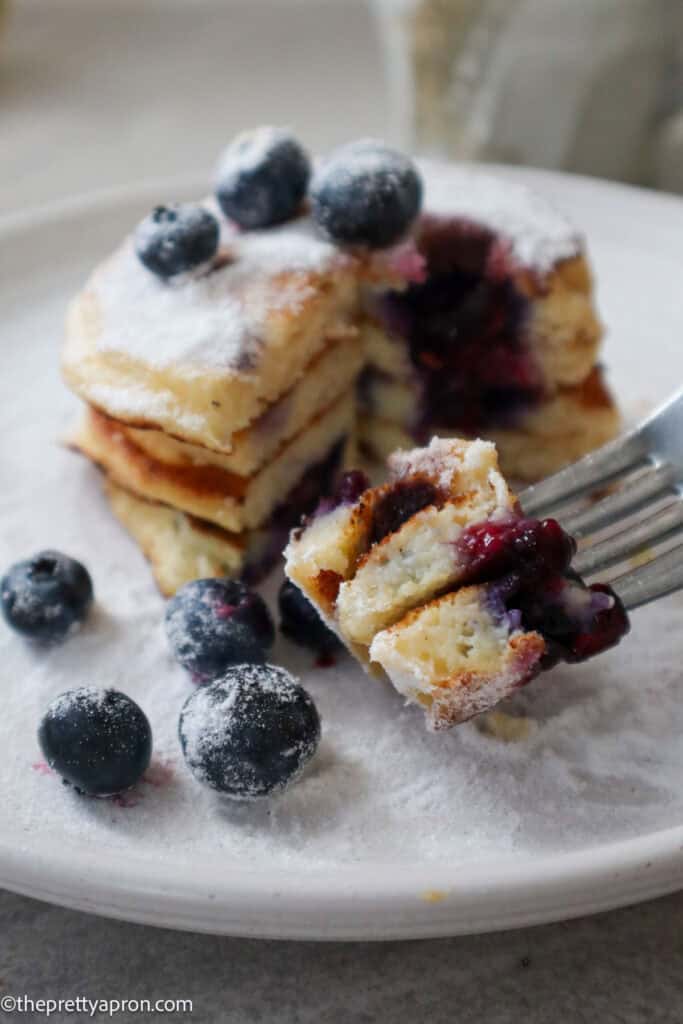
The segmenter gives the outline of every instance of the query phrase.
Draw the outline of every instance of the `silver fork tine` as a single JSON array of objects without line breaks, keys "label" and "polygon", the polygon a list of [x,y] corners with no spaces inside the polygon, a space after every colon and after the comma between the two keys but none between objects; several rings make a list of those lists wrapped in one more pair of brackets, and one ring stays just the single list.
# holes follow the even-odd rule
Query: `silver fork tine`
[{"label": "silver fork tine", "polygon": [[621,599],[626,609],[630,611],[683,588],[683,544],[653,559],[645,566],[625,574],[612,581],[612,586]]},{"label": "silver fork tine", "polygon": [[548,478],[524,490],[519,497],[525,514],[539,517],[553,507],[600,487],[613,482],[625,473],[644,463],[647,454],[643,438],[635,433],[624,438],[618,438]]},{"label": "silver fork tine", "polygon": [[583,575],[590,575],[626,559],[677,533],[683,526],[683,502],[678,501],[660,510],[640,523],[628,526],[615,535],[579,551],[573,562],[574,568]]},{"label": "silver fork tine", "polygon": [[545,513],[551,508],[613,482],[642,463],[652,460],[647,458],[653,454],[683,469],[683,389],[681,389],[634,430],[624,436],[613,441],[556,474],[525,490],[520,496],[520,502],[525,512],[537,516]]},{"label": "silver fork tine", "polygon": [[[617,527],[613,534],[595,544],[586,544],[574,559],[574,566],[582,575],[589,575],[633,556],[646,556],[650,547],[665,539],[683,535],[683,393],[682,389],[636,429],[522,493],[519,501],[525,514],[539,516],[554,511],[567,531],[582,539],[607,525]],[[610,582],[629,611],[683,588],[683,542],[652,558]],[[609,484],[614,484],[614,490],[601,500],[582,504],[572,513],[573,500],[589,498],[593,492]],[[623,523],[635,512],[643,513],[640,522]],[[658,499],[673,493],[677,499],[662,506]]]},{"label": "silver fork tine", "polygon": [[634,481],[625,481],[623,488],[579,512],[565,516],[562,520],[563,527],[579,538],[618,521],[630,513],[642,508],[658,497],[673,489],[673,485],[679,477],[678,471],[668,464],[663,463],[659,465],[652,465]]}]

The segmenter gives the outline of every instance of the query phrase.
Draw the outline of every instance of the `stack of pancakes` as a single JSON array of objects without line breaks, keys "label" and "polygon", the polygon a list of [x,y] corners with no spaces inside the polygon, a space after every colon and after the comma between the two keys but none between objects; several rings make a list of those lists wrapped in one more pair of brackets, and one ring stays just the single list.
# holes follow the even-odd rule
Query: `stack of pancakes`
[{"label": "stack of pancakes", "polygon": [[[306,215],[274,229],[240,232],[222,218],[220,251],[208,273],[170,283],[158,280],[140,264],[130,238],[95,272],[70,308],[63,365],[66,382],[88,405],[71,442],[104,470],[110,505],[150,560],[161,590],[168,595],[190,579],[216,575],[262,576],[280,555],[290,528],[324,494],[358,442],[363,453],[381,461],[393,449],[425,442],[432,436],[482,436],[497,443],[504,473],[515,479],[537,479],[611,438],[618,428],[618,414],[596,363],[601,331],[593,308],[590,276],[581,240],[560,214],[521,186],[437,165],[423,165],[425,207],[410,240],[394,250],[375,254],[344,251],[318,236]],[[460,344],[476,374],[460,373]],[[435,318],[428,302],[436,281]],[[448,302],[442,306],[444,269]]]},{"label": "stack of pancakes", "polygon": [[313,236],[306,219],[281,228],[241,234],[224,223],[219,258],[205,277],[168,284],[157,280],[140,265],[129,239],[94,275],[70,308],[63,368],[67,383],[88,403],[85,413],[70,442],[106,471],[106,492],[113,509],[149,557],[162,592],[170,594],[189,579],[215,575],[240,575],[254,579],[263,574],[280,554],[290,528],[328,490],[354,439],[355,385],[365,354],[360,289],[380,280],[385,287],[399,281],[380,259],[356,258]]}]

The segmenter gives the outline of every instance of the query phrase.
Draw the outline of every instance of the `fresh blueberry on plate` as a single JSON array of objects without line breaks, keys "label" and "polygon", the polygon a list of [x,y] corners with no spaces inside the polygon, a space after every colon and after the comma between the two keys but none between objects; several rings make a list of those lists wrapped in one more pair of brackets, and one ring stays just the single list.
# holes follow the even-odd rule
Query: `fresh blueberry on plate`
[{"label": "fresh blueberry on plate", "polygon": [[312,215],[321,230],[333,241],[344,246],[362,246],[375,249],[389,246],[397,242],[406,234],[419,212],[422,198],[422,182],[415,164],[406,156],[376,140],[361,140],[338,148],[322,165],[314,177],[311,188]]},{"label": "fresh blueberry on plate", "polygon": [[93,586],[89,573],[81,563],[57,551],[45,550],[28,559],[14,564],[0,581],[0,598],[4,617],[11,627],[28,638],[44,642],[60,642],[85,620],[93,599]]},{"label": "fresh blueberry on plate", "polygon": [[231,665],[242,663],[260,663],[265,661],[275,639],[275,630],[271,616],[263,598],[237,579],[212,578],[193,581],[182,587],[168,603],[165,617],[167,634],[172,651],[180,664],[202,681],[214,679],[219,676]]},{"label": "fresh blueberry on plate", "polygon": [[67,782],[86,795],[102,797],[118,794],[134,786],[148,767],[152,749],[152,735],[149,721],[138,705],[126,695],[114,690],[83,687],[63,693],[50,703],[40,724],[38,735],[40,746],[49,765]]},{"label": "fresh blueberry on plate", "polygon": [[220,231],[217,218],[206,208],[197,203],[159,205],[136,227],[134,239],[137,256],[145,267],[157,276],[166,280],[204,268],[214,259],[218,248]]},{"label": "fresh blueberry on plate", "polygon": [[310,160],[301,145],[285,129],[263,126],[252,131],[241,134],[232,141],[221,156],[216,177],[216,197],[224,214],[245,229],[258,229],[281,223],[295,216],[299,211],[306,192],[311,172]]},{"label": "fresh blueberry on plate", "polygon": [[339,638],[325,625],[314,607],[297,586],[290,580],[286,579],[281,586],[278,597],[278,603],[280,614],[280,628],[283,634],[299,645],[310,648],[323,658],[342,648]]},{"label": "fresh blueberry on plate", "polygon": [[278,792],[297,778],[316,751],[321,731],[319,715],[312,699],[299,683],[284,669],[270,665],[241,665],[230,668],[219,680],[198,689],[188,698],[180,714],[179,736],[185,760],[194,776],[209,787],[238,800],[252,800]]}]

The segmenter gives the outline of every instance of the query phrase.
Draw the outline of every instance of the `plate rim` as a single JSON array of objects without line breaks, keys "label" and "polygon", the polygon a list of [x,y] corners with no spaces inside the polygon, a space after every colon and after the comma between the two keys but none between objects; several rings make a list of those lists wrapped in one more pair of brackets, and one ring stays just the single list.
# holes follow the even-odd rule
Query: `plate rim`
[{"label": "plate rim", "polygon": [[24,895],[104,916],[184,930],[273,939],[346,940],[386,940],[422,938],[498,931],[584,916],[671,893],[683,887],[683,825],[633,838],[534,859],[467,864],[464,874],[458,876],[459,863],[440,868],[430,863],[418,879],[420,869],[384,863],[335,866],[335,889],[329,889],[329,865],[308,872],[278,869],[278,885],[264,885],[262,871],[242,867],[228,871],[219,857],[193,857],[193,875],[178,879],[176,862],[126,854],[113,877],[100,863],[100,849],[80,849],[72,839],[57,848],[47,839],[15,847],[0,841],[0,886]]},{"label": "plate rim", "polygon": [[[82,848],[70,838],[54,849],[54,841],[25,835],[21,842],[0,836],[0,886],[18,893],[105,916],[181,929],[276,939],[394,939],[467,934],[539,924],[598,912],[672,892],[683,887],[683,824],[578,850],[535,857],[526,865],[522,858],[484,863],[454,862],[445,868],[431,863],[423,867],[377,862],[335,866],[335,887],[329,888],[329,866],[305,871],[276,867],[276,884],[263,882],[263,871],[230,865],[229,872],[219,857],[192,858],[199,871],[178,879],[178,860],[156,862],[153,856],[124,855],[114,878],[98,857],[101,848]],[[0,237],[54,226],[62,220],[95,216],[103,209],[156,198],[160,194],[201,194],[207,180],[199,175],[184,175],[94,190],[0,216]],[[517,181],[601,190],[683,212],[683,198],[638,187],[577,175],[496,164],[475,166]]]}]

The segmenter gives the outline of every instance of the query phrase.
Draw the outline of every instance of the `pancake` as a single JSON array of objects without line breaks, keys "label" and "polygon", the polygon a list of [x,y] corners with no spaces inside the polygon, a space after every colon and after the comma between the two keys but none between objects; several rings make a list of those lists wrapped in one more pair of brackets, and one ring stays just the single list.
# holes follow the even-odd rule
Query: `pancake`
[{"label": "pancake", "polygon": [[515,501],[500,473],[494,446],[486,441],[434,440],[429,447],[409,454],[398,451],[389,461],[390,482],[365,491],[354,503],[343,502],[336,508],[317,515],[301,531],[294,531],[285,554],[287,575],[301,588],[337,633],[368,661],[367,651],[376,633],[437,592],[444,590],[461,580],[463,565],[457,554],[457,542],[464,528],[472,522],[500,518],[515,510]]},{"label": "pancake", "polygon": [[321,461],[329,450],[352,435],[354,420],[354,395],[349,393],[335,401],[329,408],[316,415],[297,436],[286,442],[270,461],[251,477],[243,477],[215,465],[178,464],[157,459],[139,447],[126,426],[93,409],[88,410],[68,442],[99,465],[114,482],[141,497],[166,504],[233,532],[238,532],[260,526],[281,502],[295,481],[299,480],[309,468]]},{"label": "pancake", "polygon": [[[508,477],[523,482],[532,482],[553,473],[610,440],[617,434],[621,424],[619,411],[605,383],[601,369],[596,366],[579,386],[558,390],[553,396],[519,414],[513,426],[489,429],[486,436],[496,444],[503,473]],[[376,377],[369,383],[366,377],[361,388],[360,405],[367,411],[358,418],[358,441],[373,459],[384,459],[396,449],[409,447],[423,436],[425,427],[414,422],[415,410],[408,387],[389,378]],[[441,431],[441,436],[457,436],[451,431]]]},{"label": "pancake", "polygon": [[360,282],[401,283],[386,257],[353,258],[315,235],[306,217],[295,222],[264,231],[240,232],[223,220],[220,256],[214,268],[202,277],[168,285],[142,268],[130,237],[93,275],[69,308],[62,366],[67,385],[87,402],[111,417],[134,426],[153,427],[184,440],[229,453],[233,435],[261,416],[266,408],[300,381],[312,359],[334,338],[346,337],[359,312]]},{"label": "pancake", "polygon": [[112,511],[139,546],[150,564],[159,589],[166,596],[172,596],[181,586],[193,579],[215,576],[238,576],[250,583],[258,583],[280,559],[290,528],[315,507],[320,491],[329,491],[340,467],[348,466],[355,458],[354,444],[351,438],[343,444],[334,446],[319,463],[309,467],[303,478],[289,486],[268,521],[256,529],[232,532],[159,502],[149,500],[127,490],[105,476],[104,487]]},{"label": "pancake", "polygon": [[166,597],[172,597],[180,587],[193,580],[219,576],[240,577],[251,583],[257,582],[267,574],[280,558],[283,540],[283,529],[272,523],[258,529],[235,534],[157,502],[150,502],[106,480],[105,493],[114,515],[135,541],[148,561],[160,592]]},{"label": "pancake", "polygon": [[531,483],[551,474],[611,440],[618,434],[622,424],[621,416],[614,400],[604,381],[602,370],[597,366],[582,383],[574,388],[562,389],[551,399],[530,410],[516,427],[490,431],[488,436],[497,445],[501,466],[506,476],[525,483]]},{"label": "pancake", "polygon": [[[578,385],[591,373],[597,356],[602,329],[592,304],[592,280],[585,254],[580,254],[559,264],[556,268],[540,277],[523,268],[511,271],[507,283],[530,304],[524,318],[523,340],[519,342],[537,370],[544,397],[552,396],[557,390]],[[420,376],[419,355],[416,365],[399,329],[391,330],[392,319],[375,316],[366,329],[367,365],[385,378],[410,390],[413,395],[420,393]],[[460,256],[458,245],[460,237],[456,233],[449,256],[449,267],[457,269]],[[397,301],[402,302],[409,300],[407,296]]]},{"label": "pancake", "polygon": [[489,710],[511,695],[540,671],[546,645],[540,633],[511,628],[508,620],[490,608],[486,586],[472,586],[448,593],[415,610],[394,626],[377,634],[370,647],[370,657],[383,667],[400,693],[423,708],[429,726],[435,730],[445,729]]},{"label": "pancake", "polygon": [[[375,634],[433,595],[455,585],[467,568],[467,562],[458,556],[458,542],[464,529],[473,522],[500,519],[515,510],[515,500],[498,469],[494,446],[488,442],[447,442],[451,469],[449,476],[434,472],[430,462],[400,467],[397,459],[391,460],[392,482],[376,490],[364,505],[372,504],[372,526],[366,550],[356,561],[352,578],[340,583],[335,605],[336,618],[343,635],[355,643],[369,646]],[[407,502],[412,502],[415,492],[418,496],[417,505],[428,502],[400,523]],[[396,522],[381,509],[384,502],[401,505]]]},{"label": "pancake", "polygon": [[587,584],[570,568],[576,545],[555,520],[525,518],[498,468],[495,448],[490,442],[434,438],[425,448],[395,453],[389,460],[389,482],[373,489],[350,477],[338,487],[336,503],[322,507],[292,535],[285,553],[285,572],[370,674],[385,674],[406,699],[423,708],[430,728],[446,728],[488,709],[558,661],[579,662],[615,644],[628,630],[628,619],[616,595],[607,587]]},{"label": "pancake", "polygon": [[316,355],[295,387],[270,406],[258,419],[232,437],[230,453],[220,452],[177,439],[161,431],[149,428],[135,428],[121,424],[127,438],[153,459],[181,467],[212,466],[243,477],[252,475],[269,462],[286,443],[304,430],[313,417],[323,412],[338,398],[351,388],[362,364],[364,351],[362,333],[350,328],[345,337],[334,341]]},{"label": "pancake", "polygon": [[156,581],[163,595],[170,597],[182,586],[191,580],[216,576],[240,576],[243,572],[249,551],[250,535],[229,533],[203,523],[173,508],[141,498],[107,480],[105,492],[113,513],[133,538],[150,564]]}]

